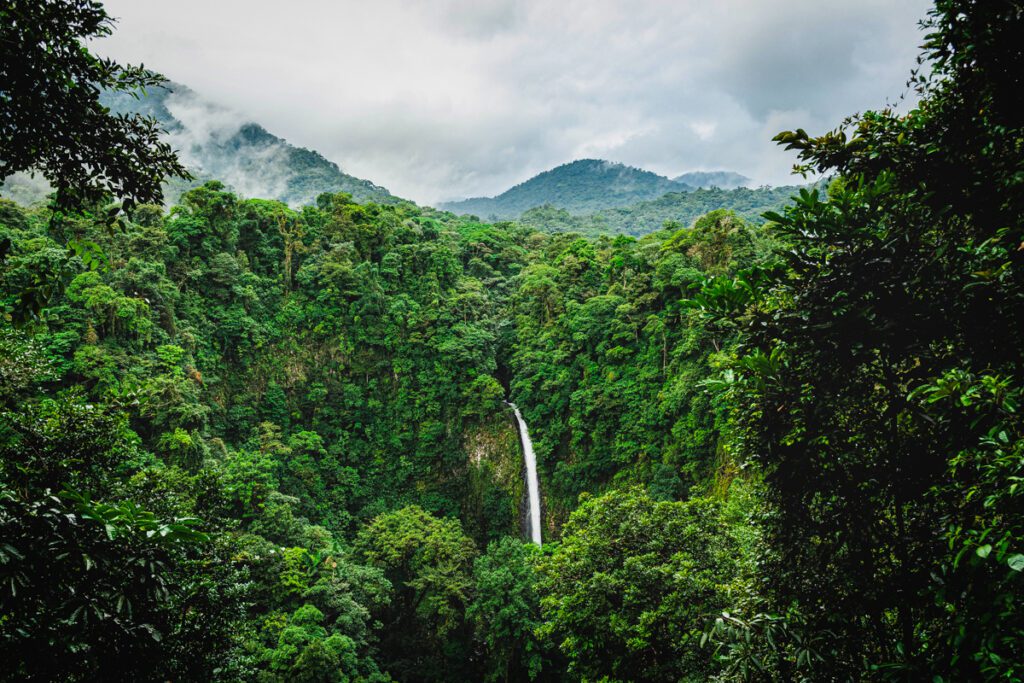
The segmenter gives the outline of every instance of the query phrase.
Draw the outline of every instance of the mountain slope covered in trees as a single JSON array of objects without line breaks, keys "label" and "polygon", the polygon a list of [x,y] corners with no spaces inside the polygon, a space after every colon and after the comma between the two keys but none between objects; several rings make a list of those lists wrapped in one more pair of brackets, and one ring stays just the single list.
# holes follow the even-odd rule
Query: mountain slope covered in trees
[{"label": "mountain slope covered in trees", "polygon": [[[208,100],[181,84],[170,83],[140,92],[104,91],[99,100],[115,114],[141,114],[154,118],[166,131],[165,139],[178,153],[182,161],[194,177],[192,181],[171,178],[165,186],[167,202],[173,203],[187,190],[211,179],[220,181],[242,196],[276,199],[292,206],[310,205],[322,192],[348,192],[355,200],[388,203],[400,201],[386,189],[369,181],[346,174],[338,166],[315,151],[294,146],[241,115]],[[51,189],[46,182],[21,174],[6,181],[0,194],[28,205],[42,200]]]},{"label": "mountain slope covered in trees", "polygon": [[689,226],[702,215],[717,209],[729,209],[747,220],[758,224],[764,222],[764,213],[771,211],[779,211],[791,201],[791,197],[799,191],[799,186],[751,189],[741,188],[726,190],[715,188],[669,193],[655,199],[643,201],[625,207],[605,209],[584,215],[576,215],[552,205],[544,205],[524,212],[516,221],[522,225],[545,232],[575,232],[588,235],[621,234],[640,236],[658,231],[666,225]]},{"label": "mountain slope covered in trees", "polygon": [[623,206],[686,188],[662,176],[621,164],[595,159],[583,159],[562,165],[539,174],[493,198],[475,198],[439,204],[440,208],[459,214],[473,214],[489,220],[513,219],[531,208],[548,204],[564,209],[574,214],[589,212],[610,207]]},{"label": "mountain slope covered in trees", "polygon": [[705,213],[722,208],[735,211],[748,220],[761,222],[763,212],[780,210],[797,190],[796,186],[750,189],[742,186],[749,179],[731,172],[692,173],[671,180],[646,171],[598,160],[581,160],[544,172],[494,198],[478,198],[440,204],[441,208],[459,214],[473,214],[491,220],[515,220],[523,225],[545,232],[576,232],[589,235],[612,234],[642,235],[657,231],[666,223],[688,225]]},{"label": "mountain slope covered in trees", "polygon": [[[388,203],[398,201],[386,189],[366,180],[344,173],[338,166],[315,151],[294,146],[238,114],[211,102],[181,84],[169,83],[168,87],[152,89],[138,99],[126,93],[105,92],[102,100],[115,112],[139,111],[154,116],[168,131],[168,138],[196,179],[193,186],[212,178],[221,181],[235,192],[244,196],[276,199],[292,206],[310,205],[322,192],[348,192],[355,200]],[[176,201],[185,187],[171,184],[168,200]]]},{"label": "mountain slope covered in trees", "polygon": [[[531,556],[521,545],[522,464],[511,414],[501,399],[520,401],[533,428],[545,500],[545,537],[553,542],[584,494],[632,484],[652,493],[632,493],[621,504],[647,507],[698,496],[715,464],[716,418],[694,379],[708,376],[715,343],[678,304],[688,286],[768,253],[771,244],[761,231],[722,211],[694,226],[637,240],[544,235],[512,226],[493,226],[424,209],[353,203],[343,195],[326,195],[300,212],[268,200],[240,200],[213,183],[188,191],[167,216],[151,205],[135,210],[124,234],[113,235],[88,216],[55,231],[47,213],[0,202],[0,237],[14,245],[4,268],[0,303],[10,311],[38,272],[66,273],[67,284],[29,328],[4,332],[4,479],[33,494],[67,489],[57,503],[67,514],[92,515],[76,497],[86,490],[95,502],[134,501],[168,519],[200,518],[197,531],[220,538],[216,546],[171,548],[159,555],[173,576],[170,603],[152,607],[166,656],[152,665],[165,676],[186,671],[266,672],[287,678],[309,668],[308,657],[350,657],[355,671],[386,671],[400,680],[478,678],[499,665],[558,678],[562,656],[529,628],[505,643],[488,616],[495,608],[524,624],[544,620],[537,597],[513,605],[490,574],[518,562],[524,589],[536,597]],[[193,641],[205,623],[166,623],[177,601],[197,600],[200,566],[222,562],[223,574],[203,576],[203,590],[237,596],[195,616],[233,624],[238,633],[210,631],[202,648]],[[65,640],[24,671],[35,676],[92,629],[72,617],[77,605],[54,596],[30,607],[20,592],[7,597],[20,613],[72,621]],[[722,522],[721,501],[693,507],[656,507],[659,513],[712,530]],[[99,269],[60,248],[70,229],[101,248],[108,263]],[[11,499],[0,524],[26,554],[31,532],[17,525],[21,495]],[[79,583],[86,575],[52,580],[95,601],[117,600]],[[98,463],[97,482],[73,474],[72,452]],[[716,557],[714,580],[739,580],[740,567]],[[700,629],[699,609],[670,616],[687,633]],[[32,477],[12,467],[32,443]],[[724,593],[701,593],[706,608],[724,608]],[[191,664],[170,654],[175,648],[204,658]],[[553,564],[550,592],[562,591],[560,570]],[[5,643],[9,655],[26,644],[16,636]],[[481,661],[473,653],[486,644],[492,653]],[[124,558],[115,547],[103,550],[115,562]],[[70,666],[94,667],[91,655]],[[569,627],[552,621],[552,637]],[[574,528],[590,528],[585,514]]]}]

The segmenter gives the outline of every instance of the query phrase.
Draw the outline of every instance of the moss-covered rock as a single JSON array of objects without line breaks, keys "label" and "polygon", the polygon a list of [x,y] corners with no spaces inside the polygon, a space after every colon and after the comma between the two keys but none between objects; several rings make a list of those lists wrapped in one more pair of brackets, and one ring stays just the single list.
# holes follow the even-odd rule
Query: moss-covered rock
[{"label": "moss-covered rock", "polygon": [[468,492],[463,506],[463,519],[467,531],[482,545],[503,535],[519,533],[521,525],[520,504],[524,496],[523,464],[516,425],[510,411],[500,411],[467,430],[464,435],[463,444],[467,459]]}]

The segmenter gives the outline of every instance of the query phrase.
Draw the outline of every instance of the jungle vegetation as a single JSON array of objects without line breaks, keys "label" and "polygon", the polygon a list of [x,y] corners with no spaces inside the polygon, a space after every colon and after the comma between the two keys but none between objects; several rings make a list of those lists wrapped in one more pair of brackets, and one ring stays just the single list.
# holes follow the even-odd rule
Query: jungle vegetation
[{"label": "jungle vegetation", "polygon": [[[420,681],[1012,681],[1024,679],[1024,489],[1024,347],[1023,10],[1015,1],[938,0],[929,16],[913,110],[862,113],[820,137],[796,129],[776,138],[829,185],[806,187],[759,223],[719,207],[684,225],[660,222],[642,237],[550,232],[399,203],[359,203],[346,193],[325,193],[300,210],[274,200],[240,198],[214,179],[188,191],[169,210],[157,203],[164,176],[185,171],[163,148],[146,146],[158,124],[121,117],[94,130],[125,141],[127,151],[99,177],[68,166],[77,158],[111,161],[93,137],[56,135],[32,94],[61,87],[69,131],[111,115],[97,102],[101,88],[132,90],[159,77],[95,59],[81,43],[112,28],[101,4],[84,0],[11,1],[0,6],[0,45],[45,46],[30,59],[0,61],[0,126],[4,174],[29,166],[45,171],[57,190],[51,203],[30,208],[0,199],[0,677],[5,680]],[[534,437],[544,501],[544,546],[525,543],[521,521],[523,487],[515,424],[504,399],[519,405]]]},{"label": "jungle vegetation", "polygon": [[549,203],[530,208],[516,218],[516,222],[539,231],[548,232],[573,232],[592,237],[610,234],[624,234],[639,237],[666,227],[687,227],[700,217],[714,210],[724,209],[732,211],[749,222],[760,224],[765,223],[764,213],[781,211],[802,186],[795,186],[721,189],[716,187],[672,192],[625,206],[600,209],[592,212],[576,215],[558,205]]}]

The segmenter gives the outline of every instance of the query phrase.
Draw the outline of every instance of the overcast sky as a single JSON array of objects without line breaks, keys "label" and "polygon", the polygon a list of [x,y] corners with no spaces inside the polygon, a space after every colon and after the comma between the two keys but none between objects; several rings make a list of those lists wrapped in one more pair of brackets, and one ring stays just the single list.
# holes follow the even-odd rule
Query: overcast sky
[{"label": "overcast sky", "polygon": [[105,0],[109,13],[119,20],[113,36],[95,45],[99,54],[146,65],[261,124],[296,145],[316,149],[350,173],[384,185],[397,194],[422,202],[495,194],[550,167],[579,158],[594,157],[630,164],[671,176],[690,170],[734,170],[767,184],[790,184],[793,158],[769,141],[777,131],[799,127],[818,133],[835,126],[845,115],[898,102],[922,40],[918,25],[930,3],[919,0],[331,0]]}]

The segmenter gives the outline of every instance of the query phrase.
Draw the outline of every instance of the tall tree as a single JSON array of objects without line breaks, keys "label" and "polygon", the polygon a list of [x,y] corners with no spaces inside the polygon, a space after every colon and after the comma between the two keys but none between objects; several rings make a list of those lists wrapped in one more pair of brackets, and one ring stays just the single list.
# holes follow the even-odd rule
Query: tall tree
[{"label": "tall tree", "polygon": [[613,491],[584,501],[566,523],[561,543],[539,563],[541,603],[545,623],[538,630],[552,639],[568,660],[570,671],[584,680],[623,681],[641,678],[647,681],[705,681],[714,673],[708,655],[700,651],[699,643],[706,618],[727,604],[727,585],[738,577],[738,547],[729,534],[717,503],[702,498],[684,502],[655,501],[641,490]]},{"label": "tall tree", "polygon": [[778,235],[791,246],[782,274],[772,278],[761,272],[712,281],[694,301],[708,311],[738,311],[745,337],[732,374],[737,423],[734,444],[766,472],[768,491],[766,578],[772,606],[812,632],[833,634],[816,677],[839,680],[891,677],[900,680],[1016,680],[1023,674],[1024,630],[1020,601],[1024,590],[1024,491],[1018,491],[1024,428],[1017,410],[1024,384],[1024,197],[1022,101],[1024,10],[1018,1],[939,0],[930,15],[921,71],[912,78],[921,102],[907,114],[886,110],[847,119],[840,129],[814,139],[802,130],[779,134],[777,141],[799,151],[803,170],[839,175],[826,198],[806,190],[784,215],[771,215]]},{"label": "tall tree", "polygon": [[85,42],[111,34],[113,22],[100,3],[92,0],[5,0],[0,6],[0,181],[18,171],[39,171],[56,188],[58,205],[64,208],[95,202],[110,194],[131,203],[160,201],[162,180],[169,175],[187,177],[187,173],[168,144],[160,139],[161,130],[154,119],[136,114],[114,115],[98,101],[103,89],[133,92],[163,84],[164,78],[140,66],[125,66],[90,53]]},{"label": "tall tree", "polygon": [[377,517],[360,532],[354,547],[368,565],[381,568],[395,587],[395,599],[386,617],[387,639],[384,646],[396,657],[388,666],[390,672],[406,680],[439,680],[458,676],[466,655],[460,646],[465,628],[465,611],[470,601],[473,584],[472,569],[476,551],[472,540],[465,536],[458,520],[437,518],[416,506],[409,506]]}]

